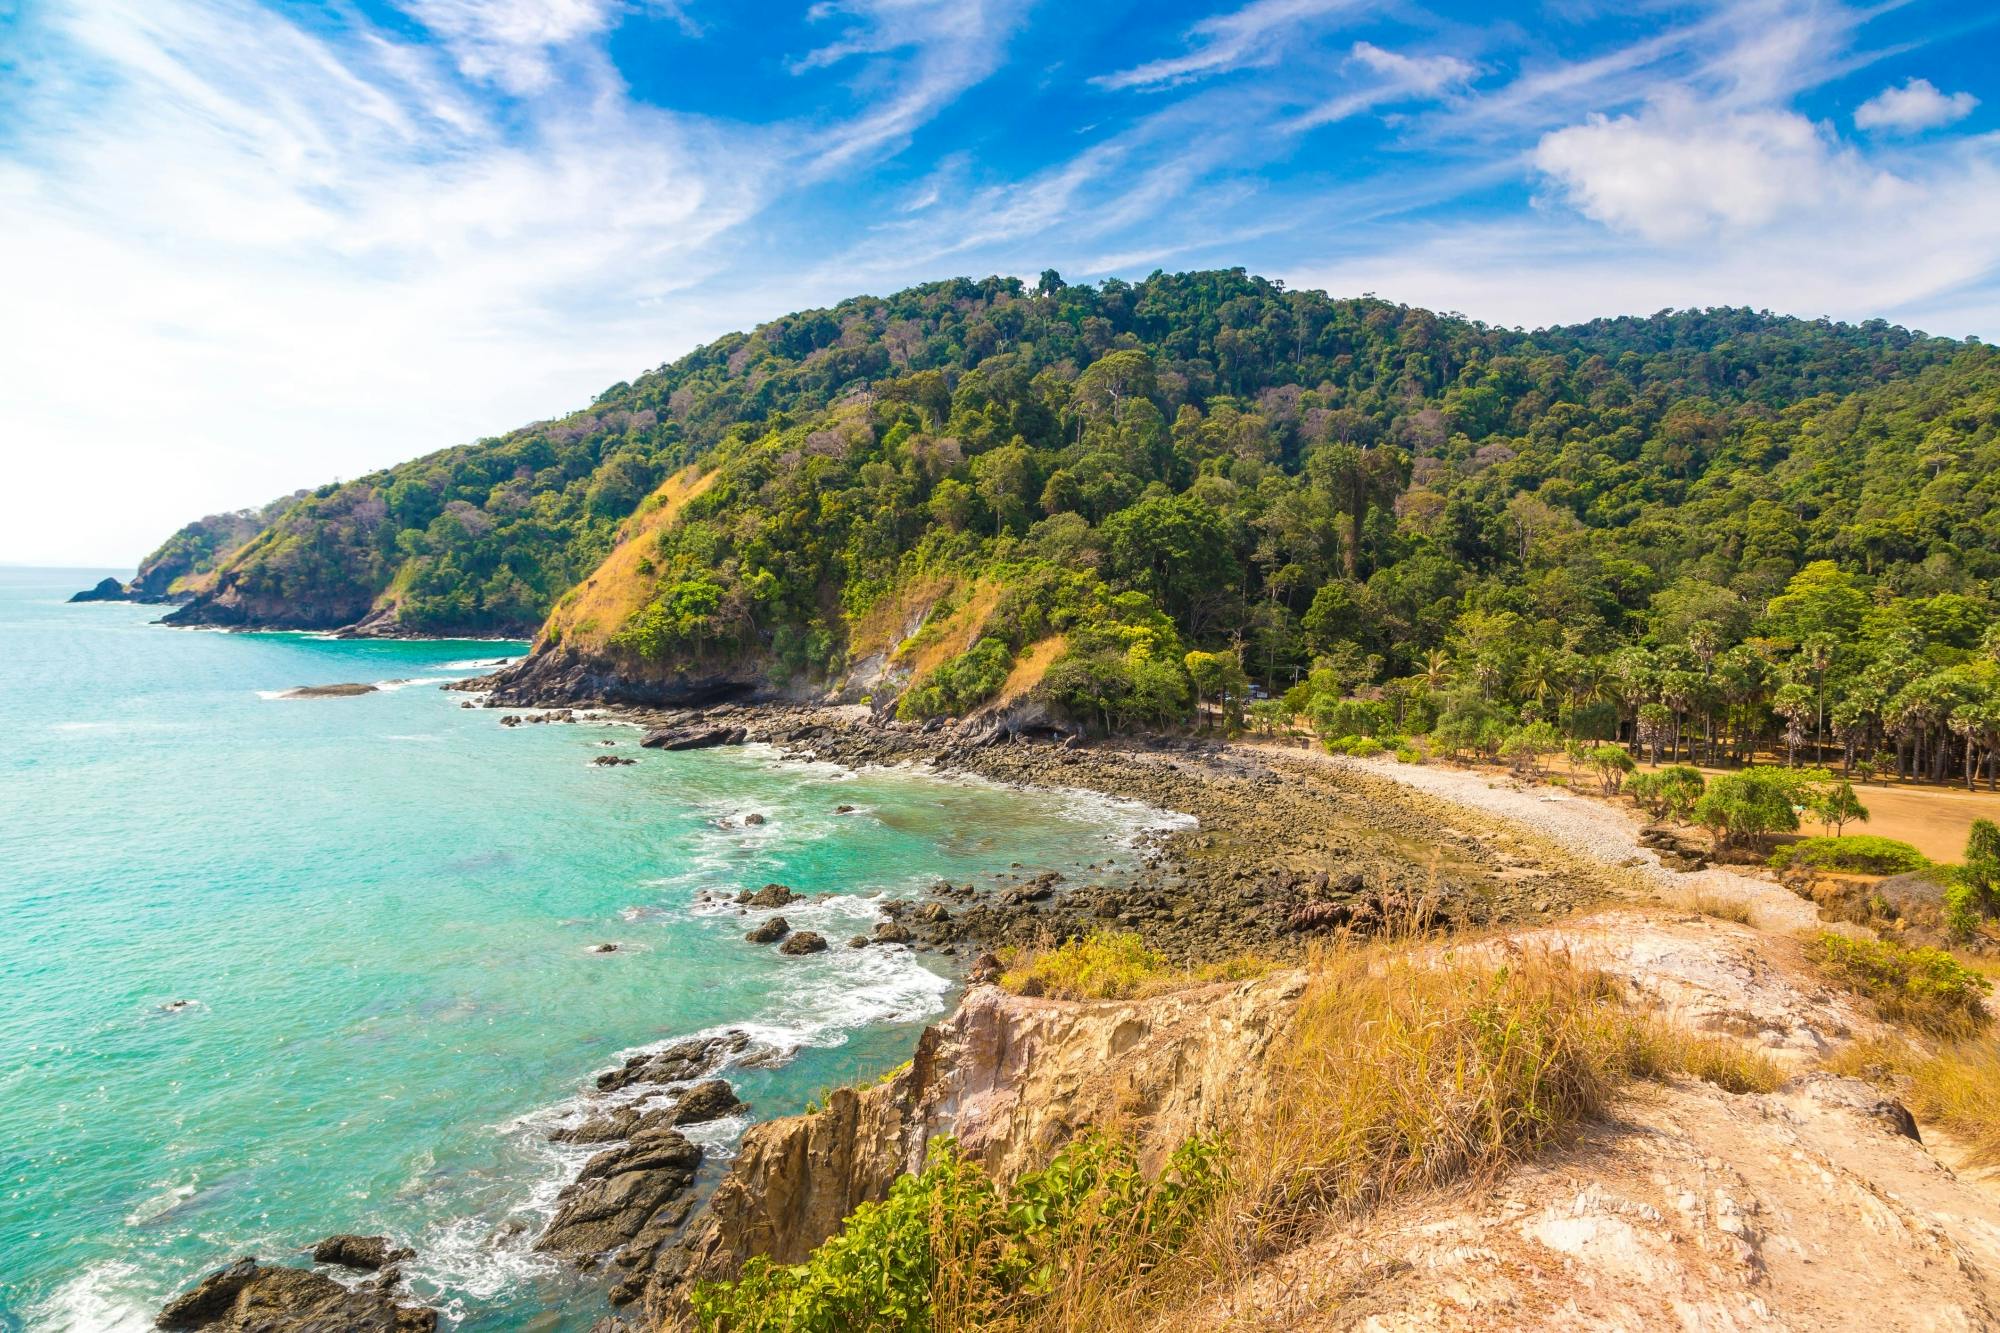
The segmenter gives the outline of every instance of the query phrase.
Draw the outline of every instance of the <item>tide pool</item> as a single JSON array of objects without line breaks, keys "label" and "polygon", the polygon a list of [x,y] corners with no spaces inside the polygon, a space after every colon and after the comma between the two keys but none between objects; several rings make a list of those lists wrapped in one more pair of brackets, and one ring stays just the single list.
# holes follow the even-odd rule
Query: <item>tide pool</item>
[{"label": "tide pool", "polygon": [[[907,950],[842,947],[878,919],[870,894],[914,895],[932,881],[1137,861],[1128,844],[1148,813],[1098,799],[784,761],[761,747],[678,755],[638,750],[632,728],[593,725],[505,727],[437,686],[525,650],[521,643],[336,641],[307,635],[180,632],[151,625],[161,607],[62,602],[109,571],[0,570],[0,1329],[89,1333],[146,1328],[164,1298],[235,1255],[304,1263],[300,1248],[333,1231],[387,1232],[418,1249],[411,1289],[464,1330],[582,1330],[605,1311],[596,1287],[529,1249],[563,1181],[587,1155],[548,1144],[545,1129],[619,1052],[733,1025],[798,1054],[778,1068],[728,1071],[758,1119],[793,1112],[824,1087],[880,1073],[908,1056],[917,1026],[943,1012],[953,985]],[[801,960],[744,941],[745,918],[696,897],[770,882],[836,897],[785,909],[793,927],[820,930],[836,947]],[[271,697],[295,685],[382,682],[372,695],[294,701]],[[744,1122],[726,1120],[701,1131],[719,1162]],[[635,766],[593,767],[600,753],[639,758]],[[762,826],[722,826],[755,811]]]}]

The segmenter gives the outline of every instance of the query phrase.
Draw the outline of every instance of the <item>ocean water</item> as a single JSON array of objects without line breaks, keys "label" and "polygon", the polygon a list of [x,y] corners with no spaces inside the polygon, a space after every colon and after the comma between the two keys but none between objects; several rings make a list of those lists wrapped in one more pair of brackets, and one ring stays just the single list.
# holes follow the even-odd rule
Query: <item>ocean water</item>
[{"label": "ocean water", "polygon": [[[108,571],[0,570],[0,1330],[140,1330],[170,1294],[237,1254],[303,1263],[299,1248],[332,1231],[387,1232],[418,1248],[411,1285],[462,1330],[583,1330],[604,1309],[596,1287],[528,1249],[560,1186],[588,1154],[548,1144],[545,1131],[619,1053],[721,1026],[743,1026],[793,1055],[777,1068],[727,1071],[758,1118],[793,1112],[823,1088],[890,1069],[952,997],[951,980],[907,950],[841,947],[879,917],[871,895],[915,892],[934,879],[1136,862],[1131,839],[1154,815],[1104,800],[784,761],[761,747],[672,755],[637,750],[630,727],[543,725],[508,729],[437,685],[525,647],[489,642],[364,643],[297,635],[173,631],[150,624],[158,607],[62,604]],[[790,960],[743,940],[746,918],[696,897],[775,881],[837,897],[784,912],[836,943],[826,955]],[[271,697],[297,684],[396,681],[369,696],[297,701]],[[720,1160],[744,1123],[729,1120],[702,1131]],[[591,767],[605,753],[639,757],[636,767]],[[767,816],[762,827],[721,826],[751,810]]]}]

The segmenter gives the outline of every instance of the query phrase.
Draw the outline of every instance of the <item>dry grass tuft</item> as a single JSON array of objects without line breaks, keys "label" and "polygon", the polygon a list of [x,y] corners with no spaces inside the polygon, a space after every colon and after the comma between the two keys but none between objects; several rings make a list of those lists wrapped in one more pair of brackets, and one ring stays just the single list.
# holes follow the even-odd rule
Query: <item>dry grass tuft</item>
[{"label": "dry grass tuft", "polygon": [[1080,1001],[1142,998],[1206,983],[1250,980],[1267,974],[1281,965],[1276,960],[1256,955],[1245,955],[1193,969],[1177,968],[1145,944],[1136,932],[1098,932],[1060,944],[1003,950],[1000,986],[1021,995]]},{"label": "dry grass tuft", "polygon": [[1684,909],[1709,917],[1748,926],[1752,924],[1752,911],[1750,905],[1742,900],[1711,893],[1692,893],[1679,900],[1678,905]]},{"label": "dry grass tuft", "polygon": [[1920,1121],[1938,1127],[1970,1148],[1970,1165],[1987,1168],[2000,1167],[2000,1050],[1989,1040],[1960,1041],[1932,1052],[1907,1041],[1856,1041],[1841,1048],[1824,1065],[1829,1071],[1866,1080],[1896,1094]]}]

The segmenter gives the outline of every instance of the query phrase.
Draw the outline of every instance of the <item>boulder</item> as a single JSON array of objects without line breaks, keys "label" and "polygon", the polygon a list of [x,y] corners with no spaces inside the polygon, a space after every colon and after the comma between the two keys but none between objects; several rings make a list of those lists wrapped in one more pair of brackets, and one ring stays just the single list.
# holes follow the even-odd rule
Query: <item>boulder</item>
[{"label": "boulder", "polygon": [[168,1302],[156,1318],[156,1327],[165,1330],[193,1330],[199,1333],[409,1333],[435,1333],[438,1312],[426,1308],[400,1305],[381,1284],[350,1288],[311,1270],[258,1263],[254,1257],[246,1257],[205,1277],[199,1284]]},{"label": "boulder", "polygon": [[312,1258],[316,1262],[369,1271],[379,1270],[385,1266],[414,1256],[414,1249],[396,1248],[386,1235],[366,1236],[348,1233],[341,1233],[324,1238],[312,1248]]},{"label": "boulder", "polygon": [[811,931],[801,931],[788,936],[779,947],[779,952],[789,956],[802,956],[825,951],[828,947],[827,941],[819,933]]},{"label": "boulder", "polygon": [[599,755],[592,758],[591,763],[595,766],[608,767],[632,765],[638,761],[628,757],[612,755]]},{"label": "boulder", "polygon": [[695,1085],[682,1095],[667,1114],[666,1123],[675,1126],[704,1123],[736,1113],[746,1108],[730,1084],[723,1079],[713,1079]]},{"label": "boulder", "polygon": [[768,883],[754,892],[745,891],[737,896],[738,903],[754,908],[762,909],[783,907],[803,897],[785,885],[774,883]]},{"label": "boulder", "polygon": [[748,932],[745,937],[749,942],[760,944],[774,943],[784,938],[789,932],[789,925],[783,916],[773,916]]},{"label": "boulder", "polygon": [[675,1129],[662,1127],[639,1132],[630,1142],[591,1158],[576,1181],[561,1193],[557,1212],[534,1248],[587,1261],[625,1245],[669,1206],[681,1202],[692,1186],[702,1158],[702,1151]]},{"label": "boulder", "polygon": [[911,932],[899,922],[885,921],[876,925],[873,932],[873,938],[877,943],[888,944],[908,944],[912,938]]}]

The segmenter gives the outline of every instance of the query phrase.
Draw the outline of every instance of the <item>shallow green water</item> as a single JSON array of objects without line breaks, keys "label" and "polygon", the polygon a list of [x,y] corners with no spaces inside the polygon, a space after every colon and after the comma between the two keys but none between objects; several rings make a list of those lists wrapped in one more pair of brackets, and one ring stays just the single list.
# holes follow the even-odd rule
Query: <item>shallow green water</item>
[{"label": "shallow green water", "polygon": [[[136,1330],[172,1291],[237,1253],[284,1259],[331,1230],[387,1231],[419,1247],[413,1286],[467,1329],[584,1329],[602,1309],[593,1289],[526,1250],[566,1172],[576,1168],[543,1138],[562,1104],[620,1052],[725,1024],[798,1053],[778,1069],[729,1071],[758,1116],[788,1113],[824,1086],[883,1070],[907,1057],[917,1024],[942,1012],[951,984],[904,950],[866,949],[791,960],[743,940],[739,915],[695,908],[698,892],[778,882],[843,896],[785,914],[840,941],[877,919],[867,895],[1005,871],[1120,861],[1144,813],[1094,800],[780,761],[760,748],[676,755],[637,751],[629,728],[500,725],[435,686],[521,644],[340,642],[305,636],[177,632],[149,625],[158,608],[60,603],[105,571],[0,571],[0,1330]],[[359,698],[284,702],[266,696],[299,683],[413,681]],[[720,1157],[742,1125],[732,1120],[707,1132]],[[640,756],[635,767],[590,767],[603,752]],[[755,810],[763,827],[724,829],[718,820]]]}]

